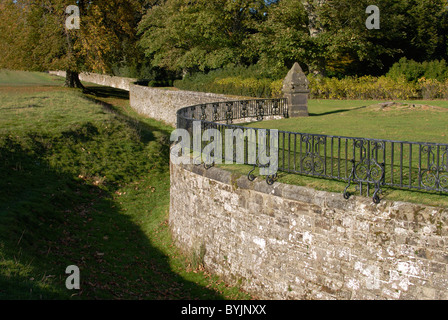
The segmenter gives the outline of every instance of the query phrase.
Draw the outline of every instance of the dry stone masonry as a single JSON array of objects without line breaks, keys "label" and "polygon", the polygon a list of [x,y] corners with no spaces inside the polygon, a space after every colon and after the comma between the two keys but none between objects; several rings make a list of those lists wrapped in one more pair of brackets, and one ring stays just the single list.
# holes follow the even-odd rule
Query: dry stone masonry
[{"label": "dry stone masonry", "polygon": [[130,92],[130,105],[138,112],[160,121],[163,121],[175,127],[177,120],[176,115],[177,110],[183,107],[199,104],[235,100],[228,96],[217,94],[178,90],[171,90],[148,87],[132,84]]},{"label": "dry stone masonry", "polygon": [[[100,85],[107,86],[128,91],[130,90],[130,85],[138,80],[137,79],[131,78],[112,76],[93,73],[79,73],[79,80]],[[67,76],[65,71],[51,71],[48,73],[59,76],[63,77]]]},{"label": "dry stone masonry", "polygon": [[185,252],[202,257],[205,267],[210,271],[220,275],[232,283],[241,284],[243,288],[263,299],[448,299],[448,209],[385,200],[379,204],[375,204],[369,199],[357,196],[346,201],[338,194],[278,183],[270,187],[260,178],[251,183],[246,177],[236,178],[229,172],[216,168],[205,170],[203,166],[171,164],[171,202],[169,222],[176,242]]}]

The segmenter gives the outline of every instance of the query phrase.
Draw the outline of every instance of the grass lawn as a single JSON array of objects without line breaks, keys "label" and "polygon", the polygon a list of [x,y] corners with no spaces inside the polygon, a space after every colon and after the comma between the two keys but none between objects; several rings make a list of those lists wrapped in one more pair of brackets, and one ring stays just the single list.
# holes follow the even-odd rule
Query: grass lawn
[{"label": "grass lawn", "polygon": [[[173,245],[167,223],[169,206],[169,167],[168,163],[169,135],[173,128],[156,121],[138,115],[129,108],[128,92],[97,86],[89,86],[96,95],[84,95],[81,91],[63,88],[61,78],[39,73],[0,71],[0,228],[0,299],[247,299],[251,297],[236,287],[229,287],[220,279],[207,273],[193,255],[183,254]],[[65,269],[71,264],[80,268],[81,290],[67,290]]]},{"label": "grass lawn", "polygon": [[[266,121],[248,124],[249,127],[276,129],[283,131],[329,135],[421,142],[427,142],[448,143],[448,101],[396,101],[397,105],[381,106],[385,101],[309,100],[309,117]],[[448,206],[448,194],[400,190],[389,188],[383,188],[384,193],[381,198],[393,200],[400,200],[433,205]],[[320,190],[327,190],[342,193],[347,183],[295,174],[280,172],[278,181],[291,184],[304,185]],[[407,144],[404,148],[404,181],[412,179],[414,185],[418,175],[414,168],[410,178],[406,166],[409,162],[409,154],[411,152],[415,167],[415,159],[418,159],[418,148],[414,147],[409,152]],[[227,169],[240,174],[247,174],[252,167],[236,165],[222,165]],[[394,172],[398,173],[400,160],[397,155],[394,160]],[[286,142],[285,146],[286,150],[285,160],[289,162],[288,153],[288,148],[294,148]],[[336,165],[336,157],[333,165],[327,157],[327,170]],[[326,146],[326,153],[328,158],[331,149],[329,140]],[[395,152],[398,156],[399,144],[394,146]],[[386,157],[390,157],[390,149],[387,149]],[[282,135],[278,146],[282,147]],[[282,161],[282,150],[280,150],[280,161]],[[345,171],[344,160],[341,169]],[[322,156],[325,148],[320,148]],[[347,170],[352,169],[347,164]],[[289,139],[287,134],[285,140]],[[386,179],[391,178],[386,175]]]},{"label": "grass lawn", "polygon": [[377,104],[385,101],[341,100],[309,100],[309,111],[310,117],[265,121],[250,125],[255,127],[276,129],[285,131],[354,137],[422,142],[431,142],[448,143],[448,101],[398,101],[404,106],[394,106],[382,108]]},{"label": "grass lawn", "polygon": [[25,87],[58,86],[63,85],[64,79],[60,77],[52,77],[45,73],[37,72],[18,71],[1,69],[0,72],[0,87],[7,87],[11,86],[18,87],[16,86]]}]

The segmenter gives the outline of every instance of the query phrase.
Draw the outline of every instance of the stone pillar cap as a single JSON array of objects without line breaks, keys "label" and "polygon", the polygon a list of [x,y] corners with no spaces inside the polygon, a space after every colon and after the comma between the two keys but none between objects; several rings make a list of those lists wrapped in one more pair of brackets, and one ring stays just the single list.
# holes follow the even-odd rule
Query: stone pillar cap
[{"label": "stone pillar cap", "polygon": [[309,82],[301,68],[299,64],[296,62],[288,73],[283,82],[283,87],[282,89],[284,93],[309,93]]}]

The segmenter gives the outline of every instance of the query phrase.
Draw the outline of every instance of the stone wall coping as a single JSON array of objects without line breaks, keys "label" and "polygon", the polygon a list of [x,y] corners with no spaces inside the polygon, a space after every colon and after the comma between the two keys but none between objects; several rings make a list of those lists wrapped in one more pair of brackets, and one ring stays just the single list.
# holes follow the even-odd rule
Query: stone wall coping
[{"label": "stone wall coping", "polygon": [[318,190],[304,186],[293,185],[277,182],[269,186],[263,178],[258,177],[253,181],[248,180],[247,175],[237,176],[231,172],[221,168],[213,167],[206,169],[203,165],[187,164],[179,164],[183,169],[205,177],[231,186],[235,189],[241,189],[252,190],[261,193],[277,196],[285,199],[303,202],[321,207],[337,209],[355,212],[357,208],[362,208],[374,214],[381,215],[383,218],[386,213],[395,219],[407,221],[413,221],[416,215],[423,217],[430,221],[432,216],[436,214],[444,220],[448,220],[448,208],[413,203],[402,201],[384,199],[378,204],[373,203],[370,198],[353,194],[348,200],[344,199],[342,193],[338,193]]}]

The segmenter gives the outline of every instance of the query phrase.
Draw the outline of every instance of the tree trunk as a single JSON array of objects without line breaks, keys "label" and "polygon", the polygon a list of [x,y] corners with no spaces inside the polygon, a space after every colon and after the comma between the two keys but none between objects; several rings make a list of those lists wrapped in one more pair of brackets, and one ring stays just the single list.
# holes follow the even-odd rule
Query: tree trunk
[{"label": "tree trunk", "polygon": [[80,88],[84,90],[85,88],[79,79],[79,74],[80,73],[69,70],[67,70],[66,73],[65,86],[71,88]]},{"label": "tree trunk", "polygon": [[[324,32],[323,28],[319,24],[319,18],[318,11],[326,2],[326,0],[305,0],[303,4],[308,17],[308,25],[309,33],[311,38],[317,38],[320,34]],[[326,58],[322,57],[318,57],[316,61],[313,61],[313,65],[308,65],[309,68],[309,72],[318,75],[326,76]]]}]

